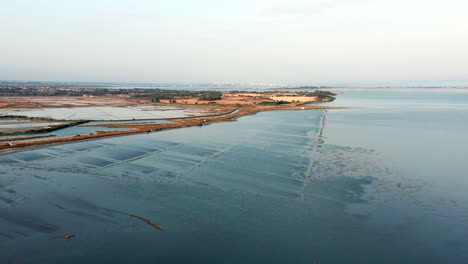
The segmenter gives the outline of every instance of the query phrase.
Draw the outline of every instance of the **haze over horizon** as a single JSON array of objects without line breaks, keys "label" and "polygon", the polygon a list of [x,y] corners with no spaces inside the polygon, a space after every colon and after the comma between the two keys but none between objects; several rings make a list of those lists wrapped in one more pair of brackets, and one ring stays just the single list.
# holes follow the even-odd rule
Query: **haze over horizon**
[{"label": "haze over horizon", "polygon": [[468,18],[466,14],[468,3],[460,0],[435,1],[371,0],[282,0],[268,1],[262,0],[216,1],[212,0],[190,1],[108,0],[96,1],[84,0],[77,2],[50,0],[18,0],[3,3],[0,12],[0,30],[3,40],[0,49],[0,79],[9,80],[77,81],[90,82],[186,82],[190,83],[217,82],[340,85],[468,85]]}]

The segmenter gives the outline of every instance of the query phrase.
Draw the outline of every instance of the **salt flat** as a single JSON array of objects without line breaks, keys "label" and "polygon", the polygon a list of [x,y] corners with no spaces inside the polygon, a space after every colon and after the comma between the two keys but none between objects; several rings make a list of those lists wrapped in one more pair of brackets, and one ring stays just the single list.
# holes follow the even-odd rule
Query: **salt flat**
[{"label": "salt flat", "polygon": [[201,115],[205,115],[207,112],[201,112],[200,109],[194,109],[171,107],[149,106],[128,106],[124,107],[105,106],[101,107],[81,107],[59,108],[31,108],[3,109],[0,113],[2,115],[18,115],[32,117],[37,117],[64,120],[120,120],[143,119],[177,118]]}]

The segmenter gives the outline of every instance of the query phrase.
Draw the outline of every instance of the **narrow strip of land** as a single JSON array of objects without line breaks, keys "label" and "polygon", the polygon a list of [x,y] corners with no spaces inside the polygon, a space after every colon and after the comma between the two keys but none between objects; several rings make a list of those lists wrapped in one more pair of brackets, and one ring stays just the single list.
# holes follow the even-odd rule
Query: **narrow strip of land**
[{"label": "narrow strip of land", "polygon": [[292,105],[266,105],[262,106],[256,105],[254,106],[245,106],[237,108],[225,107],[226,110],[225,115],[221,114],[214,115],[217,117],[204,116],[187,119],[180,119],[173,123],[155,124],[145,124],[141,125],[137,124],[117,125],[118,124],[102,125],[98,125],[100,126],[116,128],[132,128],[131,130],[127,130],[104,132],[100,132],[95,134],[83,135],[78,135],[69,137],[46,139],[42,140],[24,141],[13,143],[0,143],[0,151],[29,147],[51,144],[66,143],[78,141],[95,139],[113,136],[121,136],[142,133],[146,133],[172,129],[207,125],[213,123],[234,121],[238,118],[243,116],[255,114],[259,112],[274,111],[314,110],[323,109],[340,109],[335,107]]},{"label": "narrow strip of land", "polygon": [[[50,115],[61,116],[60,109],[54,107],[71,105],[75,98],[83,107],[100,105],[105,107],[107,102],[116,102],[120,105],[126,102],[128,106],[140,109],[135,111],[144,111],[149,108],[151,112],[159,111],[179,111],[183,116],[152,119],[156,122],[141,122],[140,117],[137,122],[112,122],[112,120],[104,120],[98,123],[87,123],[92,120],[61,120],[67,123],[38,130],[24,131],[16,131],[7,135],[43,133],[50,133],[55,130],[76,126],[97,127],[107,128],[102,130],[96,129],[85,135],[75,134],[77,135],[67,134],[66,136],[44,139],[53,135],[14,137],[0,139],[0,151],[52,144],[64,143],[115,136],[121,136],[172,129],[206,125],[212,123],[233,121],[240,117],[267,111],[292,111],[326,109],[332,108],[315,104],[325,102],[333,101],[335,94],[326,91],[294,92],[286,91],[264,92],[247,92],[237,91],[229,92],[207,91],[194,91],[147,89],[127,90],[77,89],[39,88],[21,89],[17,87],[9,87],[2,92],[9,96],[18,96],[9,99],[5,96],[5,105],[1,108],[6,110],[4,115],[0,117],[4,119],[23,118],[38,119],[38,117],[8,115],[8,113],[28,114],[33,110],[32,116],[37,115],[37,109],[58,109],[54,111],[48,111]],[[30,96],[33,94],[55,96],[56,100],[45,97]],[[196,115],[187,116],[186,112],[196,110]],[[80,108],[72,107],[76,113],[80,113]],[[109,112],[107,116],[111,116],[114,114]],[[135,117],[133,119],[127,121],[137,121]],[[23,108],[16,108],[19,104]],[[121,109],[115,111],[120,114]],[[157,122],[163,119],[166,122]],[[96,113],[90,112],[90,116]],[[114,116],[115,120],[120,118]],[[128,116],[127,112],[124,116]]]}]

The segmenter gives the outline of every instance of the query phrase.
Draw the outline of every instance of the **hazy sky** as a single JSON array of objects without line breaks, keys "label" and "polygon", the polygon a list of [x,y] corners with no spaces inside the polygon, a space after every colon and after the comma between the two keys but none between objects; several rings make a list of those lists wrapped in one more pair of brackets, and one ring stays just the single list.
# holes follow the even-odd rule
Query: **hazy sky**
[{"label": "hazy sky", "polygon": [[468,83],[468,1],[464,0],[234,0],[165,0],[0,0],[0,79],[13,80],[180,82],[244,82],[324,84],[369,83],[381,84],[390,82],[413,83],[424,81],[438,83]]}]

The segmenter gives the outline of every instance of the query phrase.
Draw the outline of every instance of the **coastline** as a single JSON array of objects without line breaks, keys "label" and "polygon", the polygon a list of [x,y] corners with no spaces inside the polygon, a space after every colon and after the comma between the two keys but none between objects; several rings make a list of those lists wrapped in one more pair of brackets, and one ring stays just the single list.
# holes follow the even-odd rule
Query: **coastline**
[{"label": "coastline", "polygon": [[[128,130],[105,132],[87,135],[80,135],[69,137],[19,142],[0,143],[0,152],[4,152],[9,151],[53,144],[62,144],[80,141],[91,140],[107,137],[123,136],[137,134],[155,132],[165,130],[207,125],[212,123],[225,122],[230,122],[234,121],[238,118],[244,116],[253,115],[260,112],[273,111],[290,111],[311,110],[334,109],[343,109],[339,107],[313,106],[299,105],[283,105],[267,106],[251,105],[241,106],[237,108],[216,105],[217,108],[229,109],[230,110],[220,114],[181,118],[168,118],[168,120],[172,120],[177,119],[177,122],[173,123],[160,124],[142,125],[116,125],[112,124],[103,126],[104,125],[98,125],[101,127],[124,128],[133,128],[132,130]],[[190,105],[184,105],[184,107],[194,107]]]}]

